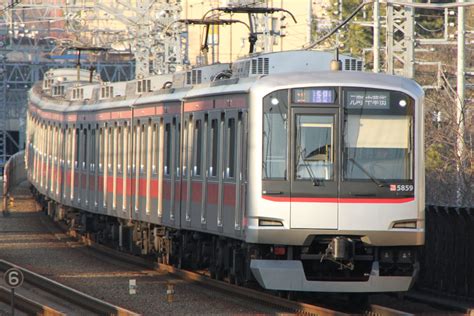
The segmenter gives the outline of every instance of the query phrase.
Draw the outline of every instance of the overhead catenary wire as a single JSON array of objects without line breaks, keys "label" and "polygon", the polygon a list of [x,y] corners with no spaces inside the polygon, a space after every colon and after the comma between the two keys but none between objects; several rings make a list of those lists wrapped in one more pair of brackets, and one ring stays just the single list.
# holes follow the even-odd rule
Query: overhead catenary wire
[{"label": "overhead catenary wire", "polygon": [[[385,0],[381,0],[380,3],[389,4],[389,5],[410,7],[414,8],[437,9],[456,8],[461,7],[474,6],[474,2],[469,2],[441,3],[411,3],[399,1]],[[339,24],[334,28],[326,34],[315,41],[306,45],[302,47],[305,49],[311,49],[318,45],[324,41],[335,33],[344,26],[365,6],[374,2],[374,0],[365,0],[345,19]]]},{"label": "overhead catenary wire", "polygon": [[328,38],[349,22],[364,6],[370,3],[373,3],[373,0],[369,0],[371,1],[365,1],[360,4],[351,14],[338,25],[333,29],[323,36],[307,46],[302,47],[305,49],[311,49],[313,48]]}]

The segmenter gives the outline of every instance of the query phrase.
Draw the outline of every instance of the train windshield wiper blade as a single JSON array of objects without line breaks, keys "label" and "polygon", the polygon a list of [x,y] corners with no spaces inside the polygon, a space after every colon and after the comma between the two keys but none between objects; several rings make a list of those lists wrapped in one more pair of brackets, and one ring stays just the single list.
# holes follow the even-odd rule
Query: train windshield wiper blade
[{"label": "train windshield wiper blade", "polygon": [[301,146],[297,146],[298,150],[299,159],[297,160],[301,159],[303,165],[304,165],[313,184],[313,186],[320,186],[322,181],[320,179],[316,179],[311,168],[305,160],[304,158],[304,154],[302,149]]},{"label": "train windshield wiper blade", "polygon": [[352,158],[348,158],[349,162],[350,161],[356,166],[367,176],[376,184],[380,187],[387,187],[387,183],[381,180],[376,178],[372,175],[362,166]]}]

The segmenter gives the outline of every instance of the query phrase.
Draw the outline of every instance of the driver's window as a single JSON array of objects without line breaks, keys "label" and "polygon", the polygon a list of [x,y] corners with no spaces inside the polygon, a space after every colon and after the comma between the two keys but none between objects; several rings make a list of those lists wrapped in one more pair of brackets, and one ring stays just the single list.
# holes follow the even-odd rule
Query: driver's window
[{"label": "driver's window", "polygon": [[296,126],[295,157],[295,178],[298,180],[312,180],[317,179],[332,180],[334,176],[333,165],[334,160],[333,155],[333,131],[334,121],[333,116],[311,115],[296,115],[295,128]]}]

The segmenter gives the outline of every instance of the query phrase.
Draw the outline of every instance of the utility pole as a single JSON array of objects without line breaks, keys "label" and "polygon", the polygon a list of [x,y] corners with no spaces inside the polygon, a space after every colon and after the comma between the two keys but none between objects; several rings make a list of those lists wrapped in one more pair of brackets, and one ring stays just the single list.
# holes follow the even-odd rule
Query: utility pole
[{"label": "utility pole", "polygon": [[312,0],[308,0],[308,21],[307,38],[307,43],[312,43]]},{"label": "utility pole", "polygon": [[[342,22],[343,18],[343,0],[338,0],[338,24],[340,24]],[[339,50],[341,43],[340,45],[341,31],[343,30],[338,30],[336,36],[336,46]]]},{"label": "utility pole", "polygon": [[[457,88],[456,111],[456,115],[458,128],[457,133],[457,159],[458,157],[457,166],[457,201],[459,205],[461,202],[462,192],[463,186],[461,174],[462,173],[464,153],[464,110],[465,88],[465,14],[465,10],[463,6],[458,6],[457,41]],[[463,4],[464,0],[457,0]]]},{"label": "utility pole", "polygon": [[379,56],[380,50],[379,46],[380,44],[380,7],[379,0],[375,0],[374,2],[373,15],[373,24],[374,22],[373,29],[373,61],[374,65],[373,68],[373,72],[378,73],[379,71],[379,67],[380,63],[379,59],[380,55]]}]

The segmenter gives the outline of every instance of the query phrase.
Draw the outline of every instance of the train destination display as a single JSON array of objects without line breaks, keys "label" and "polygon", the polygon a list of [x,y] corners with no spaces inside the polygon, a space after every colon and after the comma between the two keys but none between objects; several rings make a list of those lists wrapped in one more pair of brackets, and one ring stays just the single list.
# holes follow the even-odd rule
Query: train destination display
[{"label": "train destination display", "polygon": [[369,109],[390,109],[390,93],[387,91],[373,91],[361,90],[359,91],[347,91],[345,103],[347,108],[352,109],[358,109],[362,108]]},{"label": "train destination display", "polygon": [[304,104],[308,103],[315,104],[332,104],[335,102],[335,98],[336,94],[334,89],[326,88],[299,88],[293,90],[293,103]]}]

